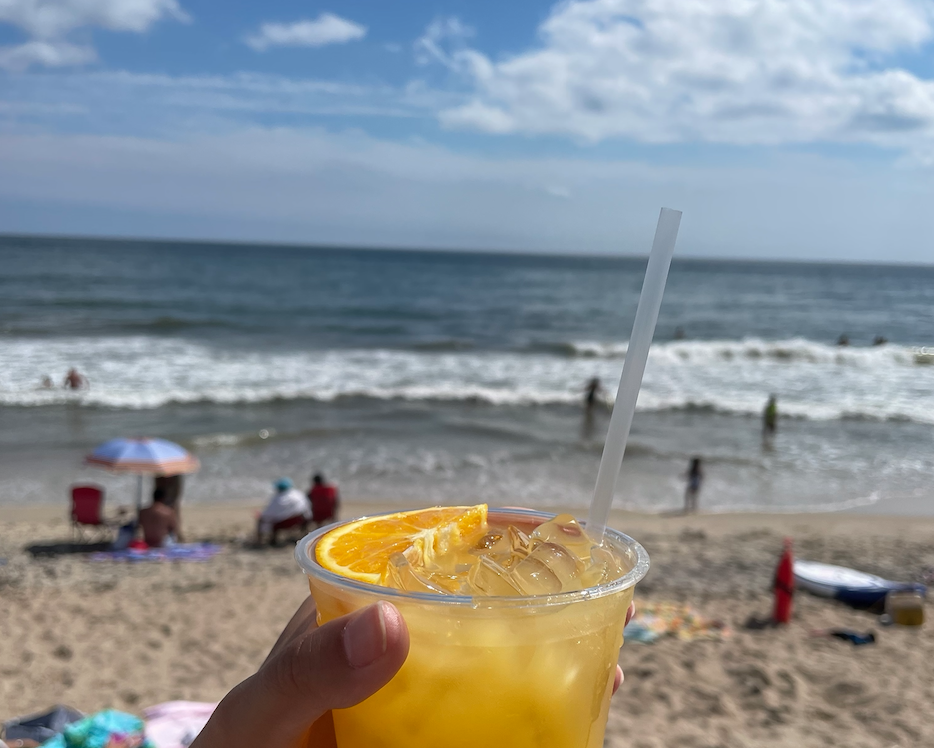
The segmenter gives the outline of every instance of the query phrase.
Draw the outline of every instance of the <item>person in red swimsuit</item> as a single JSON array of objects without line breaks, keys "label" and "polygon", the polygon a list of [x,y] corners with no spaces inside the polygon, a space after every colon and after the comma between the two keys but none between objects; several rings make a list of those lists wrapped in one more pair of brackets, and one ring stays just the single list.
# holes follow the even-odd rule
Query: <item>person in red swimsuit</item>
[{"label": "person in red swimsuit", "polygon": [[324,476],[320,473],[316,473],[312,479],[312,484],[308,494],[312,507],[312,521],[318,526],[336,521],[339,502],[339,496],[337,488],[333,485],[326,482]]}]

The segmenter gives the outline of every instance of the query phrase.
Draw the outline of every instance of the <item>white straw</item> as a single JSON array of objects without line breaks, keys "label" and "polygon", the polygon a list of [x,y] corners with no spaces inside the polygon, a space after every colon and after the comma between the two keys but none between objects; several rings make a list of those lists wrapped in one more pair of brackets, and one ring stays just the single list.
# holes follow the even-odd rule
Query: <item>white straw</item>
[{"label": "white straw", "polygon": [[643,286],[624,363],[618,391],[610,421],[587,524],[588,534],[595,540],[602,541],[635,410],[637,400],[657,320],[682,215],[681,211],[662,208],[646,270]]}]

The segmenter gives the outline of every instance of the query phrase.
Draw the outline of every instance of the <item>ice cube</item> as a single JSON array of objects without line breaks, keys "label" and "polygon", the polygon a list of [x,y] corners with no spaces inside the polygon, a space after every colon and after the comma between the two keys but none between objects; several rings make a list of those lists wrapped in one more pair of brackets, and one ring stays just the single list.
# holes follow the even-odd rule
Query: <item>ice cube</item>
[{"label": "ice cube", "polygon": [[591,548],[595,545],[574,517],[569,514],[561,514],[537,527],[532,534],[532,539],[557,544],[567,549],[586,565],[590,562]]},{"label": "ice cube", "polygon": [[444,594],[449,591],[428,576],[416,570],[403,553],[393,553],[380,580],[382,585],[410,592],[428,592]]},{"label": "ice cube", "polygon": [[556,594],[562,591],[562,583],[558,576],[541,559],[530,556],[518,562],[511,571],[511,576],[525,594],[530,595]]},{"label": "ice cube", "polygon": [[563,546],[549,542],[538,542],[534,546],[527,560],[535,559],[545,565],[558,579],[563,591],[567,591],[581,589],[580,576],[585,567],[582,562]]},{"label": "ice cube", "polygon": [[470,594],[477,594],[489,596],[515,596],[522,595],[523,591],[511,577],[511,573],[490,558],[482,555],[468,574],[468,582],[471,590]]},{"label": "ice cube", "polygon": [[591,552],[591,563],[582,573],[580,579],[585,589],[615,580],[621,577],[629,570],[626,563],[615,553],[607,548],[600,546],[594,546]]},{"label": "ice cube", "polygon": [[531,549],[531,541],[528,535],[521,530],[510,524],[507,531],[511,550],[513,554],[523,557],[527,556]]}]

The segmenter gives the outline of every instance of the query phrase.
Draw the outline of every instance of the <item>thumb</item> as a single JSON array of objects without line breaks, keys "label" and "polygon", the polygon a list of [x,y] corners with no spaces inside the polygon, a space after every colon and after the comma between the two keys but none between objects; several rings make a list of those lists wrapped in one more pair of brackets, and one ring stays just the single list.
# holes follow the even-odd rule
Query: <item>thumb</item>
[{"label": "thumb", "polygon": [[408,631],[400,612],[388,602],[379,602],[352,614],[329,622],[319,628],[294,635],[288,643],[265,662],[259,671],[235,688],[217,708],[222,712],[218,745],[228,748],[262,745],[271,747],[295,745],[314,722],[331,709],[348,707],[358,703],[377,691],[391,679],[403,664],[409,649]]},{"label": "thumb", "polygon": [[402,665],[408,652],[409,642],[407,629],[399,611],[388,602],[379,602],[353,614],[330,622],[307,635],[298,637],[272,658],[258,673],[265,691],[279,704],[287,704],[298,713],[312,714],[315,718],[329,709],[348,707],[360,702],[386,684]]}]

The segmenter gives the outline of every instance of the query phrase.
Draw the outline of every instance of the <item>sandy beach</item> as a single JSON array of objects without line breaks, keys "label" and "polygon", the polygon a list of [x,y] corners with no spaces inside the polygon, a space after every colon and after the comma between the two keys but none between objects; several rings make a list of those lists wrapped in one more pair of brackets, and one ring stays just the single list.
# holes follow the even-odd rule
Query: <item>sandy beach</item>
[{"label": "sandy beach", "polygon": [[[770,604],[769,583],[785,535],[793,536],[799,557],[851,566],[891,578],[916,580],[934,563],[934,520],[846,515],[714,515],[683,518],[616,513],[611,523],[642,541],[652,556],[653,569],[637,591],[637,602],[685,602],[734,628],[727,641],[660,640],[652,645],[626,644],[620,656],[627,680],[613,702],[606,743],[613,748],[804,746],[890,747],[934,745],[934,675],[923,663],[934,661],[934,639],[930,623],[920,629],[881,628],[875,616],[803,594],[797,594],[794,620],[785,630],[745,631],[740,625],[751,614],[767,613]],[[204,563],[119,564],[90,562],[82,555],[35,556],[25,549],[68,540],[70,530],[60,508],[0,508],[0,720],[63,702],[87,712],[109,706],[137,713],[144,707],[172,699],[215,701],[256,668],[308,590],[287,546],[261,551],[246,547],[251,515],[245,504],[184,508],[190,538],[222,543],[224,552]],[[838,627],[877,632],[877,644],[859,647],[833,639],[808,637],[811,628]],[[380,505],[359,503],[345,508],[345,516],[369,513]]]}]

